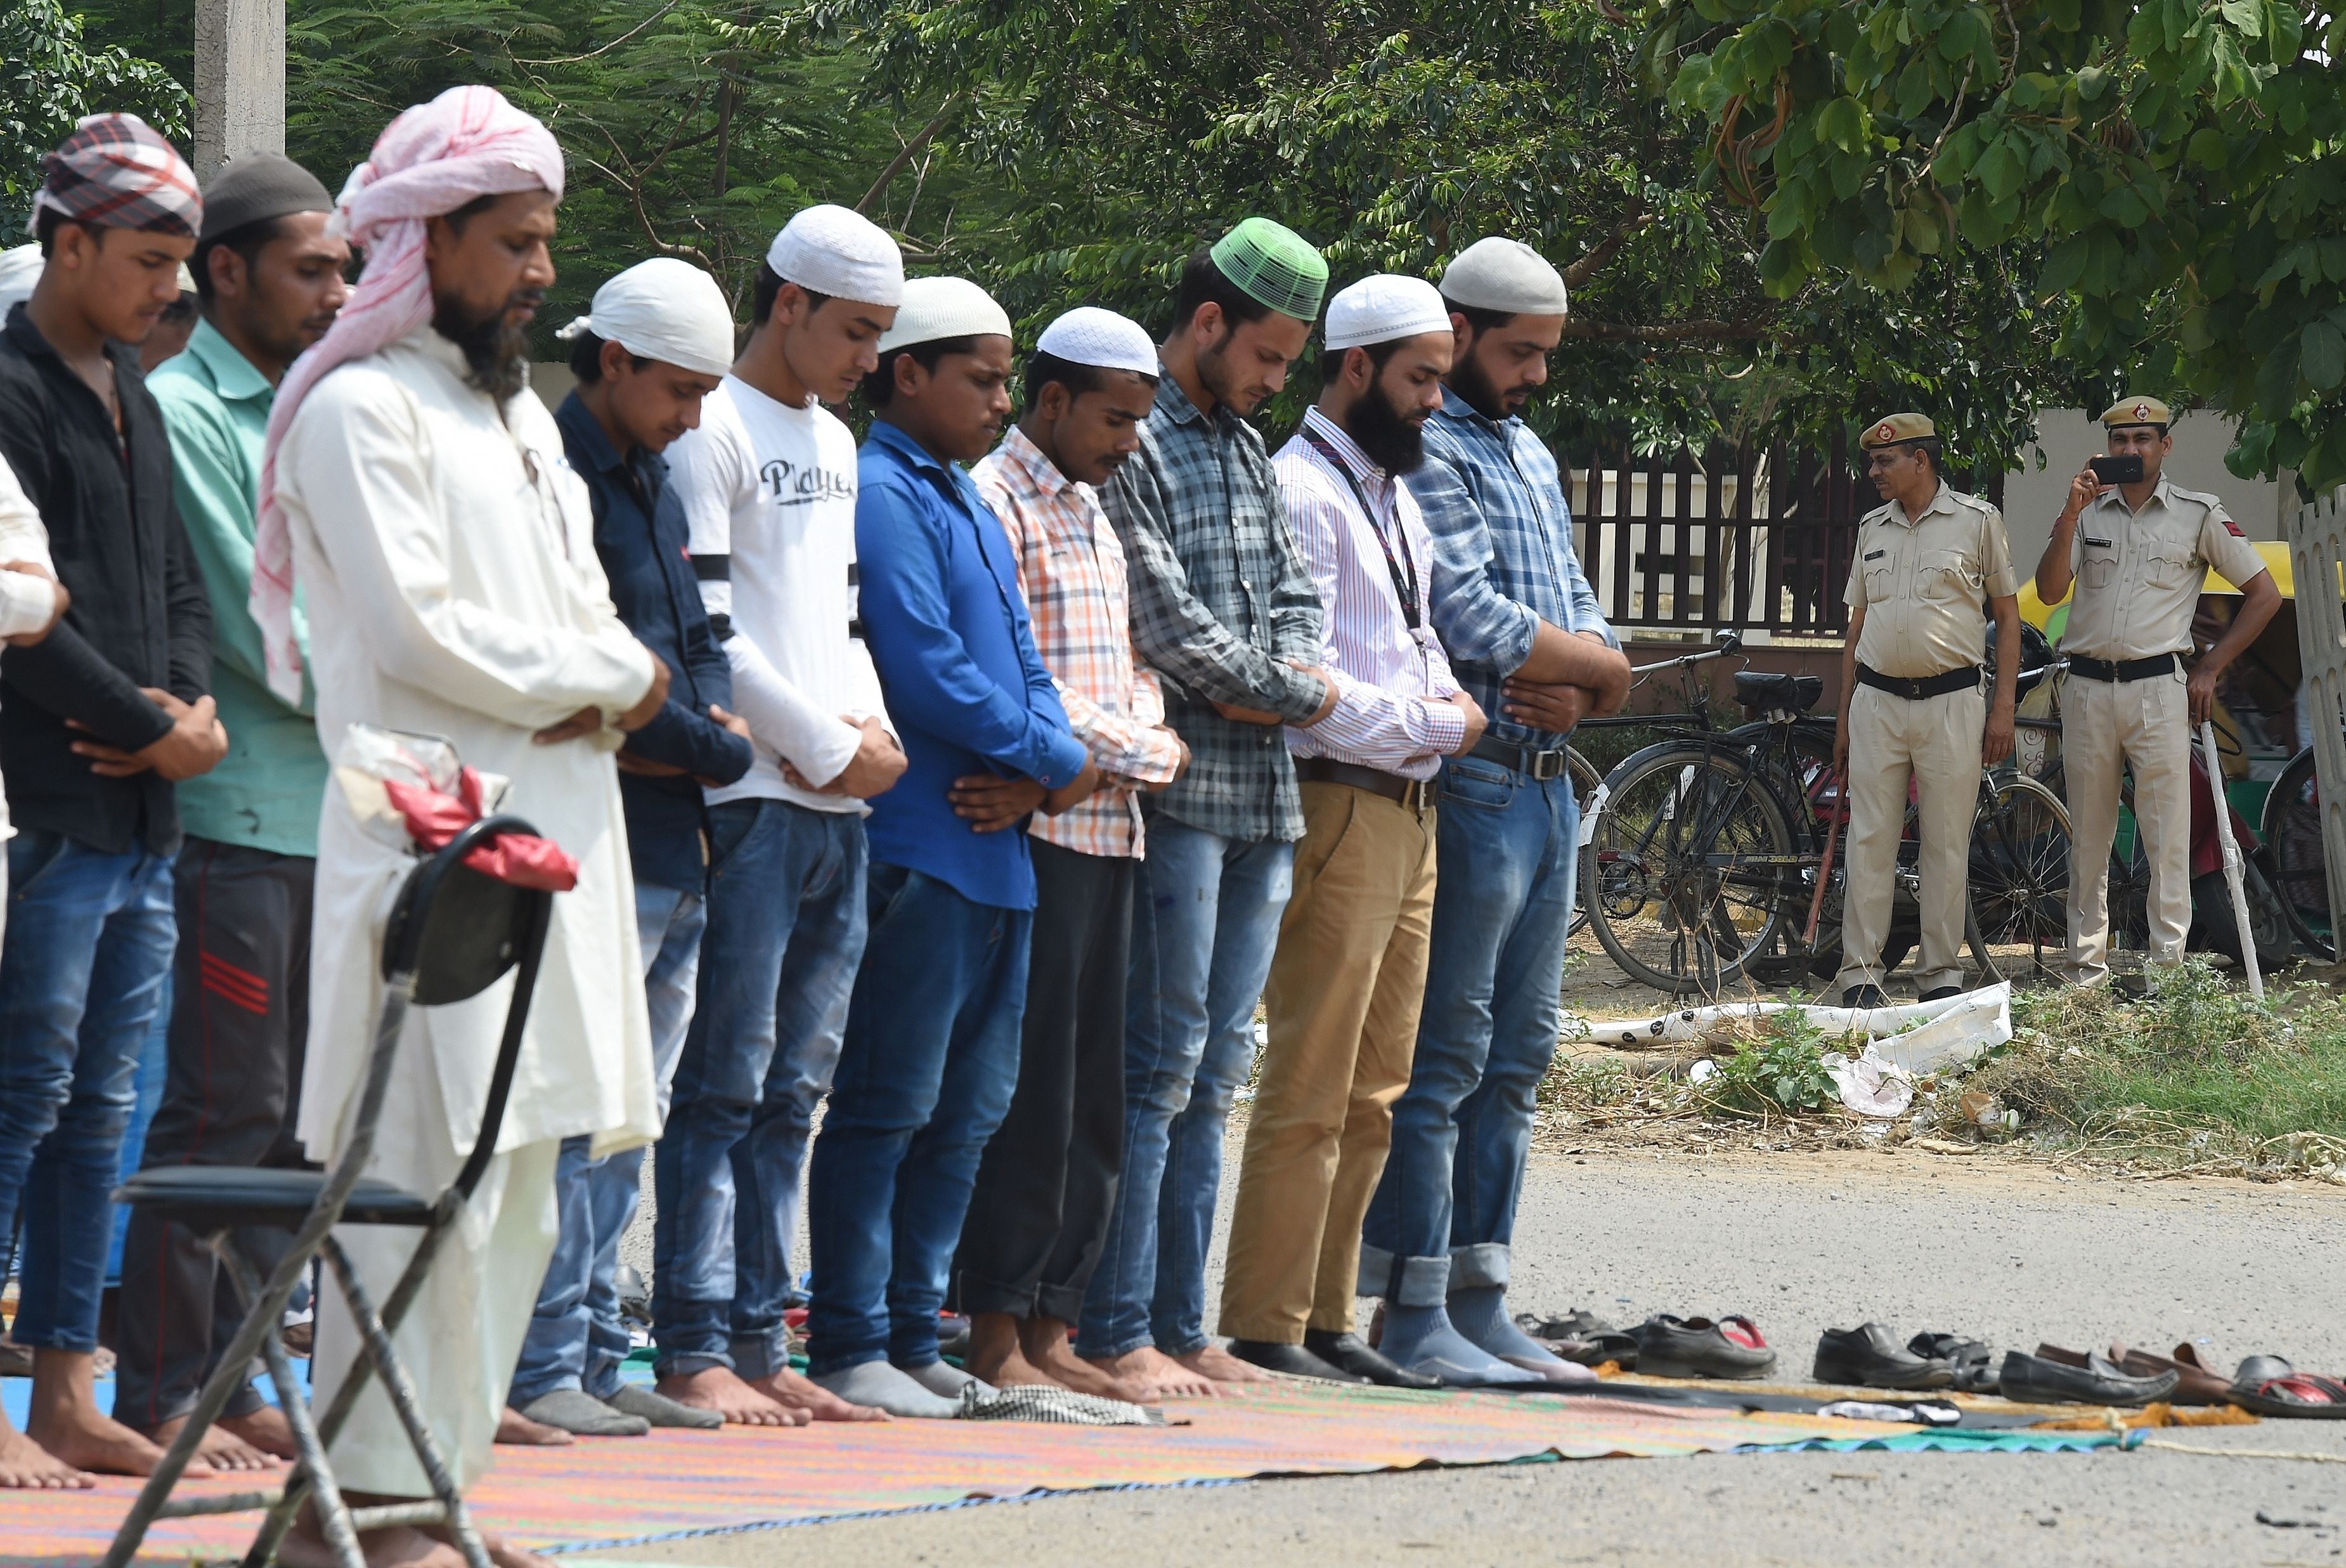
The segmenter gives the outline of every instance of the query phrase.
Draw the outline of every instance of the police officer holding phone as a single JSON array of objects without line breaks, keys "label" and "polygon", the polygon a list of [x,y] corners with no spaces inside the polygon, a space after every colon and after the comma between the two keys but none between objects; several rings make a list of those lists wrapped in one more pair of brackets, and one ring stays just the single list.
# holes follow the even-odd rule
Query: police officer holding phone
[{"label": "police officer holding phone", "polygon": [[[2179,962],[2189,924],[2190,748],[2197,725],[2210,715],[2218,677],[2263,630],[2281,601],[2261,557],[2216,495],[2176,487],[2161,473],[2173,443],[2169,406],[2156,398],[2129,395],[2102,414],[2107,450],[2076,475],[2035,574],[2039,597],[2053,605],[2076,586],[2061,648],[2071,663],[2063,698],[2063,747],[2074,844],[2068,921],[2072,979],[2081,986],[2108,983],[2108,865],[2119,806],[2122,765],[2135,771],[2137,813],[2149,867],[2149,942],[2153,963]],[[2244,602],[2222,638],[2187,672],[2192,622],[2206,571],[2210,567],[2242,589]]]}]

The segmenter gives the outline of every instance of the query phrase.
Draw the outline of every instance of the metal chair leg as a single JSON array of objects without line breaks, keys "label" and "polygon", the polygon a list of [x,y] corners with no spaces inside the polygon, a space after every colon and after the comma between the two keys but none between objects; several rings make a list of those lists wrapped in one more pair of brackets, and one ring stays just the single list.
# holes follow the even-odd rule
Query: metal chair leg
[{"label": "metal chair leg", "polygon": [[[335,1275],[370,1352],[372,1360],[434,1491],[445,1511],[445,1524],[472,1568],[492,1568],[485,1549],[471,1523],[459,1490],[422,1412],[414,1388],[393,1346],[389,1329],[377,1313],[345,1250],[330,1236],[324,1245],[324,1254]],[[435,1225],[417,1251],[422,1254],[441,1231]]]},{"label": "metal chair leg", "polygon": [[[343,1568],[365,1568],[363,1552],[322,1444],[318,1438],[299,1380],[294,1375],[280,1338],[272,1332],[263,1337],[261,1350],[301,1457],[299,1471],[317,1493],[320,1524],[332,1551]],[[249,1290],[258,1282],[250,1266],[231,1241],[219,1248],[237,1275],[240,1285]]]}]

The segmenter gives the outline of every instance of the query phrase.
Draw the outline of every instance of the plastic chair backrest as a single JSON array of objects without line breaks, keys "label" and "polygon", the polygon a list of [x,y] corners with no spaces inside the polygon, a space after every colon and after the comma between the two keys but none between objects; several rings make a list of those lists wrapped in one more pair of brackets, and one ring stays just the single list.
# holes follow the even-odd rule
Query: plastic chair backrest
[{"label": "plastic chair backrest", "polygon": [[551,913],[553,892],[500,881],[461,864],[474,847],[501,833],[536,834],[532,825],[516,816],[497,815],[472,823],[408,875],[385,928],[382,970],[387,983],[411,978],[415,1005],[444,1005],[477,996],[511,969],[518,968],[479,1134],[450,1192],[468,1199],[494,1151],[515,1072]]}]

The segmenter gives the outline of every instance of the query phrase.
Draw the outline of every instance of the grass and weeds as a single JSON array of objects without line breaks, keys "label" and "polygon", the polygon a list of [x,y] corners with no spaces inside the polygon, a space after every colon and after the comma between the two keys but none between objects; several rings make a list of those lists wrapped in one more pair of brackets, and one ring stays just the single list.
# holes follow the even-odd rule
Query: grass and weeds
[{"label": "grass and weeds", "polygon": [[1821,1057],[1847,1043],[1826,1038],[1798,1013],[1780,1013],[1678,1054],[1609,1054],[1561,1057],[1541,1091],[1553,1129],[1576,1137],[1606,1131],[1640,1140],[1712,1142],[1739,1127],[1817,1146],[1881,1145],[1912,1139],[2002,1142],[2016,1119],[2015,1152],[2055,1160],[2122,1166],[2146,1174],[2212,1173],[2269,1179],[2303,1175],[2346,1182],[2346,992],[2329,984],[2275,985],[2262,1003],[2202,958],[2154,975],[2148,996],[2128,1001],[2109,991],[2057,987],[2014,996],[2014,1039],[1967,1072],[1923,1080],[1912,1111],[1893,1125],[1866,1124],[1841,1106]]},{"label": "grass and weeds", "polygon": [[2185,1166],[2250,1173],[2346,1174],[2346,997],[2331,986],[2274,986],[2262,1004],[2199,958],[2156,977],[2150,996],[2128,1003],[2104,990],[2059,989],[2014,999],[2015,1040],[1964,1080],[1964,1089],[1990,1094],[2019,1111],[2037,1143],[2163,1167]]}]

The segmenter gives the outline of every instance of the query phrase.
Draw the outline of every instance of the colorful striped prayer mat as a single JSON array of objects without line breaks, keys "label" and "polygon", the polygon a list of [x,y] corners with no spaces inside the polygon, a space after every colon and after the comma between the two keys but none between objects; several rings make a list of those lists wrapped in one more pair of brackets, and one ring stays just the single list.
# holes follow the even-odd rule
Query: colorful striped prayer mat
[{"label": "colorful striped prayer mat", "polygon": [[[656,1433],[647,1439],[584,1441],[564,1449],[499,1448],[495,1470],[470,1493],[476,1519],[538,1550],[567,1551],[1050,1492],[1512,1461],[1872,1445],[1970,1450],[2080,1450],[2122,1444],[2122,1434],[1923,1432],[1906,1426],[1777,1413],[1751,1414],[1592,1397],[1439,1393],[1280,1383],[1239,1398],[1171,1404],[1168,1428],[1094,1429],[1031,1424],[929,1421]],[[95,1562],[136,1491],[135,1481],[107,1478],[93,1492],[0,1493],[0,1568],[62,1568]],[[240,1555],[256,1522],[251,1515],[168,1522],[149,1533],[143,1556],[181,1563]],[[187,1483],[188,1492],[250,1488],[249,1480]]]}]

